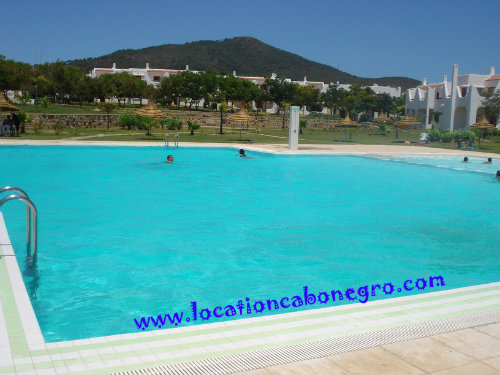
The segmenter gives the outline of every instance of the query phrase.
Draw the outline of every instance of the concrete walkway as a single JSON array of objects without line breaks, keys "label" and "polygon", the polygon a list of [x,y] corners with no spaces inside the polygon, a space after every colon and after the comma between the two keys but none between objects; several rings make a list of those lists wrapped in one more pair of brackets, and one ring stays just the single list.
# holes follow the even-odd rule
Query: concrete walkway
[{"label": "concrete walkway", "polygon": [[500,374],[500,323],[489,325],[403,342],[311,360],[298,362],[241,373],[238,375],[317,374],[336,374],[340,375],[355,374],[434,374],[479,375]]}]

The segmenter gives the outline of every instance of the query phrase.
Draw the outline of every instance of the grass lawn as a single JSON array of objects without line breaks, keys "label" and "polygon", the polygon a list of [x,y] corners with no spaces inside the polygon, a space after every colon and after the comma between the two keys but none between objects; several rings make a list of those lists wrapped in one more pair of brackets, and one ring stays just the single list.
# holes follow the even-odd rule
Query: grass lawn
[{"label": "grass lawn", "polygon": [[[258,131],[254,129],[243,130],[240,137],[240,132],[238,128],[225,127],[223,136],[218,134],[219,128],[215,126],[204,126],[196,131],[192,137],[187,129],[179,131],[155,128],[152,136],[146,136],[143,130],[128,130],[114,127],[107,130],[102,128],[88,129],[63,129],[56,135],[53,129],[44,129],[42,134],[34,134],[33,129],[27,126],[27,134],[22,135],[21,139],[35,139],[46,140],[67,139],[71,138],[84,140],[99,141],[165,141],[165,133],[170,133],[170,142],[174,143],[174,134],[179,133],[179,142],[244,143],[273,143],[284,144],[288,143],[288,129],[262,128]],[[397,145],[407,145],[405,141],[417,142],[423,129],[411,129],[407,132],[400,132],[399,139],[395,138],[394,132],[388,132],[385,137],[379,133],[373,133],[363,130],[357,130],[350,132],[346,130],[318,129],[304,129],[303,134],[299,135],[299,144],[337,144],[341,143],[362,144]],[[474,143],[475,151],[496,153],[500,154],[500,136],[495,136],[481,140],[481,148],[477,148],[479,142]],[[420,147],[435,147],[449,149],[455,149],[456,143],[441,143],[433,142],[428,145],[424,145]],[[5,140],[19,138],[4,138]]]}]

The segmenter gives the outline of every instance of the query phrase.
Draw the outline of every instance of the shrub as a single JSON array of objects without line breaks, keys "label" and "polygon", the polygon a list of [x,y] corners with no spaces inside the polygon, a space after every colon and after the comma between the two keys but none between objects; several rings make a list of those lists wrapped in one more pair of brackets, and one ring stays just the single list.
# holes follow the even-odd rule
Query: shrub
[{"label": "shrub", "polygon": [[39,105],[44,108],[47,108],[52,102],[51,98],[47,97],[49,96],[43,96],[39,101]]},{"label": "shrub", "polygon": [[181,130],[182,128],[182,121],[175,119],[171,118],[167,118],[160,121],[160,124],[162,124],[162,129],[164,124],[168,130]]},{"label": "shrub", "polygon": [[52,126],[52,127],[54,131],[55,135],[59,135],[61,131],[64,127],[64,123],[60,120],[57,120]]},{"label": "shrub", "polygon": [[151,130],[156,124],[156,120],[152,118],[148,117],[140,116],[136,116],[138,121],[138,128],[141,130],[146,130],[146,134],[147,136],[151,136],[152,135]]},{"label": "shrub", "polygon": [[386,127],[388,126],[382,123],[378,125],[378,126],[380,130],[381,132],[382,130],[383,136],[386,136],[387,129],[389,129]]},{"label": "shrub", "polygon": [[433,129],[429,129],[429,140],[432,142],[437,142],[441,141],[441,130],[438,128],[431,128]]},{"label": "shrub", "polygon": [[470,140],[471,143],[474,143],[476,140],[476,135],[473,131],[469,130],[465,130],[464,132],[463,130],[463,140]]},{"label": "shrub", "polygon": [[190,135],[194,135],[194,131],[200,128],[200,125],[195,122],[196,121],[190,122],[192,121],[187,121],[187,125],[188,127],[191,131]]},{"label": "shrub", "polygon": [[33,129],[35,134],[37,135],[41,135],[45,126],[44,122],[41,120],[36,122],[34,120],[33,125]]},{"label": "shrub", "polygon": [[444,143],[449,143],[451,142],[453,138],[452,133],[448,130],[441,132],[441,141]]},{"label": "shrub", "polygon": [[127,127],[128,130],[132,130],[134,128],[138,126],[138,118],[134,114],[127,112],[121,114],[118,119],[118,124],[123,128]]}]

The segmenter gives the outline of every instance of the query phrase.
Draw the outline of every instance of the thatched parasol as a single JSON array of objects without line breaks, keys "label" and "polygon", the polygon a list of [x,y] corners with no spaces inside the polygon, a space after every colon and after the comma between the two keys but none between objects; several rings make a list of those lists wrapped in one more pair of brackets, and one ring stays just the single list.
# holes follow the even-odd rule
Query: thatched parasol
[{"label": "thatched parasol", "polygon": [[484,111],[483,113],[479,121],[479,122],[472,124],[469,128],[473,130],[475,129],[479,130],[478,138],[479,142],[479,148],[480,146],[480,142],[481,138],[484,138],[484,131],[487,130],[491,130],[495,129],[495,125],[488,123],[490,122],[486,119],[486,115]]},{"label": "thatched parasol", "polygon": [[395,127],[410,127],[416,125],[421,125],[421,122],[419,121],[413,116],[409,114],[406,114],[405,116],[394,124]]},{"label": "thatched parasol", "polygon": [[162,119],[166,117],[166,113],[157,108],[155,104],[154,104],[151,95],[148,99],[148,104],[135,111],[134,114],[138,116],[141,116],[153,118],[158,120]]},{"label": "thatched parasol", "polygon": [[489,122],[486,118],[485,112],[484,111],[479,122],[475,123],[471,125],[470,126],[471,129],[495,129],[494,125],[489,123]]},{"label": "thatched parasol", "polygon": [[346,113],[346,117],[336,124],[336,127],[343,127],[347,128],[350,127],[352,128],[359,127],[359,125],[358,123],[351,120],[348,110]]},{"label": "thatched parasol", "polygon": [[383,111],[380,111],[378,117],[372,120],[375,122],[384,122],[392,120],[386,116]]},{"label": "thatched parasol", "polygon": [[244,125],[255,124],[256,120],[255,117],[246,110],[245,105],[242,105],[240,109],[235,113],[229,116],[228,115],[227,122],[230,124],[235,124]]},{"label": "thatched parasol", "polygon": [[20,109],[7,101],[3,93],[3,92],[0,91],[0,111],[7,112],[15,111],[19,111]]},{"label": "thatched parasol", "polygon": [[248,129],[248,125],[253,125],[257,122],[256,121],[255,117],[246,110],[246,106],[244,102],[239,110],[235,113],[227,117],[227,123],[231,125],[239,125],[240,127],[240,142],[242,139],[241,140],[241,135],[243,124],[244,126],[245,124]]},{"label": "thatched parasol", "polygon": [[408,113],[404,116],[404,117],[395,123],[394,122],[394,126],[396,129],[396,138],[398,138],[399,132],[399,128],[407,127],[408,128],[415,125],[421,125],[421,122],[416,119],[415,117]]}]

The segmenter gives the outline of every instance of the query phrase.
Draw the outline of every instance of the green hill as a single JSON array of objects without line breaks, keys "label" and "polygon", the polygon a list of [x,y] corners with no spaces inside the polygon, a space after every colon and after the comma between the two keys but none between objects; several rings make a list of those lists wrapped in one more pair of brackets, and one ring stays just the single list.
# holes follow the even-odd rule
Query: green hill
[{"label": "green hill", "polygon": [[318,63],[268,45],[252,37],[236,37],[219,41],[199,41],[182,44],[169,44],[138,49],[120,50],[101,57],[75,60],[66,63],[80,67],[84,72],[89,72],[95,67],[111,67],[113,63],[117,63],[117,68],[145,67],[148,62],[151,68],[160,68],[183,69],[188,64],[191,70],[207,70],[224,71],[228,73],[236,71],[238,75],[269,77],[273,72],[282,78],[290,78],[294,80],[302,80],[305,75],[309,81],[352,83],[370,85],[374,83],[396,87],[400,86],[404,90],[410,87],[415,87],[420,81],[405,77],[362,78],[346,73],[327,65]]}]

